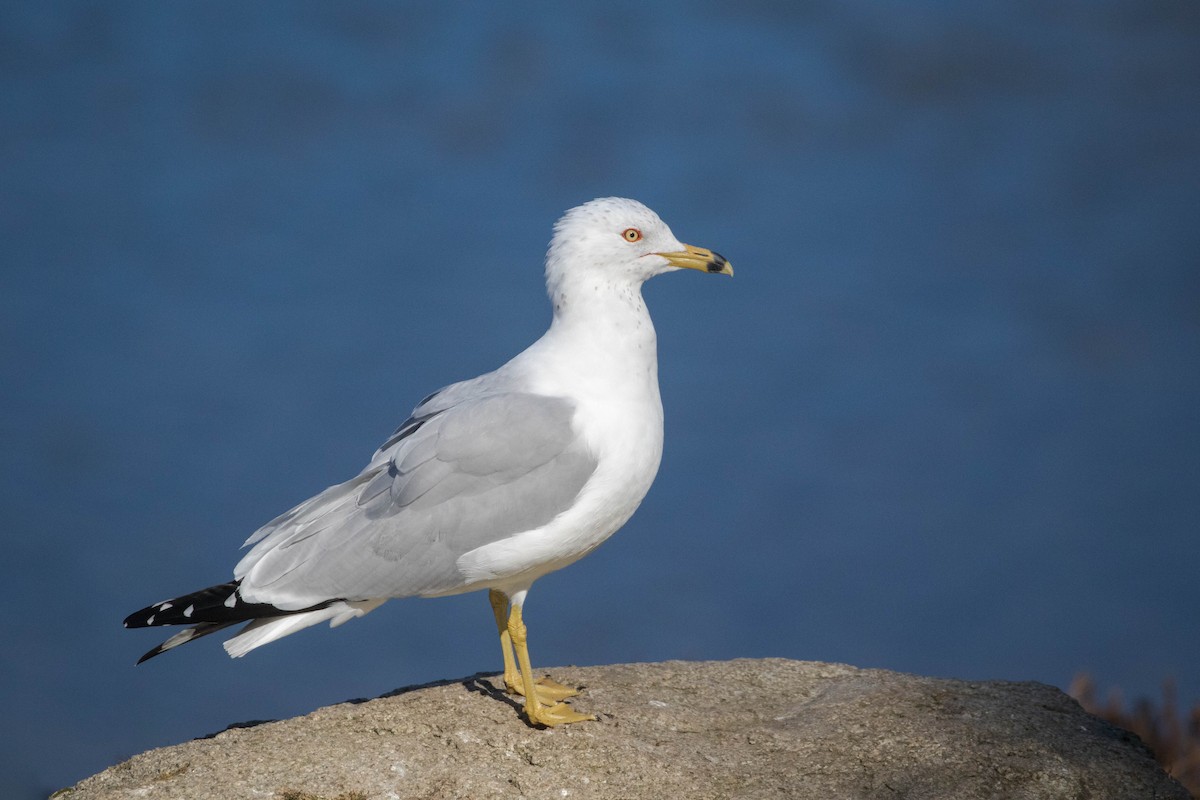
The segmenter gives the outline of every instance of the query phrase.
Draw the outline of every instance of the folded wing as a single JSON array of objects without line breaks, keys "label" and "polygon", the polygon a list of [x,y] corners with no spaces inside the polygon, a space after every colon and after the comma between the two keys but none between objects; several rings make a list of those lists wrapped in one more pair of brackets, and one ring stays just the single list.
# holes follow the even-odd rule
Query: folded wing
[{"label": "folded wing", "polygon": [[451,592],[466,584],[456,565],[460,556],[484,545],[543,526],[570,507],[596,468],[596,461],[573,426],[574,405],[567,399],[526,393],[505,392],[479,396],[450,405],[428,398],[383,446],[365,471],[351,480],[328,489],[264,526],[246,543],[255,545],[235,568],[242,598],[251,603],[269,603],[281,609],[301,609],[335,598],[353,601]]}]

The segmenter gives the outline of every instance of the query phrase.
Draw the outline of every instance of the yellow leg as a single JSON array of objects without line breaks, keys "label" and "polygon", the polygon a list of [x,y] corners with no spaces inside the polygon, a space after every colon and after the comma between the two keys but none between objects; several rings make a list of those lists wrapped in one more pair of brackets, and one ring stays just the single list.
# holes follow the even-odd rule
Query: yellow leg
[{"label": "yellow leg", "polygon": [[527,645],[527,631],[522,619],[521,606],[512,604],[508,617],[507,628],[519,664],[525,699],[525,713],[530,723],[551,727],[563,724],[597,719],[592,715],[582,714],[575,711],[563,702],[553,702],[543,703],[539,698],[539,688],[532,678],[532,670]]},{"label": "yellow leg", "polygon": [[[493,589],[489,591],[489,601],[493,611],[501,643],[504,666],[503,679],[507,693],[524,696],[526,691],[521,675],[514,660],[511,635],[508,626],[509,600],[503,593]],[[546,676],[535,682],[535,689],[538,700],[544,704],[551,705],[560,700],[578,695],[578,690],[558,683]]]},{"label": "yellow leg", "polygon": [[506,689],[509,693],[521,693],[522,689],[521,678],[514,660],[507,620],[509,603],[508,598],[502,593],[493,589],[489,593],[489,601],[493,611],[501,642],[504,667],[504,673],[503,678]]}]

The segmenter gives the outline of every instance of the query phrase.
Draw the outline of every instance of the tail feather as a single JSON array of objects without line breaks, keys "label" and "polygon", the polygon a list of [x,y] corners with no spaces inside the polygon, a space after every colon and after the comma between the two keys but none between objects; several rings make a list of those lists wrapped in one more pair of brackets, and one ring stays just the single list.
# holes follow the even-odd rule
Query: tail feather
[{"label": "tail feather", "polygon": [[271,627],[279,632],[266,637],[261,634],[251,639],[261,639],[257,643],[244,648],[239,655],[255,647],[325,619],[338,620],[349,612],[349,616],[357,616],[367,612],[358,609],[361,603],[348,604],[340,599],[331,599],[302,609],[286,610],[267,603],[251,603],[241,599],[239,580],[210,587],[148,606],[128,616],[124,621],[124,628],[136,628],[186,624],[191,626],[176,634],[142,656],[138,664],[188,642],[246,621],[252,622],[235,640],[263,624],[279,622],[295,615],[300,624]]},{"label": "tail feather", "polygon": [[362,616],[382,604],[385,599],[353,602],[337,601],[327,607],[296,614],[254,620],[222,645],[231,657],[238,658],[256,648],[328,619],[331,627],[336,627],[351,619]]}]

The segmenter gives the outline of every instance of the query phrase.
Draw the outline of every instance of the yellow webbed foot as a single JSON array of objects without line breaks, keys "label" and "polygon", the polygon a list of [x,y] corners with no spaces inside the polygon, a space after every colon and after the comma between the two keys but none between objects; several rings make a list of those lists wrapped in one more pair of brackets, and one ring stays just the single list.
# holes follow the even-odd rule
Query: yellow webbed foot
[{"label": "yellow webbed foot", "polygon": [[[544,705],[552,705],[557,702],[581,694],[579,689],[560,684],[546,676],[534,682],[534,691],[536,699]],[[505,679],[505,688],[508,693],[521,696],[525,696],[525,691],[519,672],[512,681],[507,675]]]},{"label": "yellow webbed foot", "polygon": [[561,700],[579,695],[581,691],[577,688],[566,686],[556,682],[547,675],[535,681],[535,694],[540,702],[549,705]]},{"label": "yellow webbed foot", "polygon": [[595,715],[577,712],[565,703],[559,702],[547,706],[536,702],[527,703],[525,709],[526,715],[530,723],[550,727],[555,727],[559,725],[587,721],[594,721],[598,719]]}]

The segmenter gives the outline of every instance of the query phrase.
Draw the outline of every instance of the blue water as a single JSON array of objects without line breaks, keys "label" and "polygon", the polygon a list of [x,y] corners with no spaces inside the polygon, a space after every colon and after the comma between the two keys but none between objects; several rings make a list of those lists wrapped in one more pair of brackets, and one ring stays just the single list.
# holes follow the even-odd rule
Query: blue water
[{"label": "blue water", "polygon": [[1184,1],[1060,4],[740,2],[540,4],[531,9],[318,3],[6,4],[0,11],[0,418],[3,533],[0,794],[37,797],[143,750],[214,732],[235,721],[292,716],[335,701],[499,666],[491,616],[483,595],[394,603],[336,631],[316,628],[231,662],[212,638],[135,669],[132,661],[162,637],[120,629],[121,618],[146,603],[228,579],[243,538],[276,513],[356,471],[417,400],[438,386],[494,368],[539,335],[548,321],[540,264],[552,223],[565,208],[600,195],[635,196],[659,211],[682,240],[722,251],[738,269],[734,280],[675,273],[646,286],[658,333],[668,443],[659,479],[635,519],[593,556],[536,584],[526,610],[538,665],[777,655],[972,679],[1038,680],[1063,686],[1081,669],[1137,697],[1174,675],[1184,701],[1200,701],[1200,592],[1196,592],[1200,493],[1200,6]]}]

